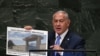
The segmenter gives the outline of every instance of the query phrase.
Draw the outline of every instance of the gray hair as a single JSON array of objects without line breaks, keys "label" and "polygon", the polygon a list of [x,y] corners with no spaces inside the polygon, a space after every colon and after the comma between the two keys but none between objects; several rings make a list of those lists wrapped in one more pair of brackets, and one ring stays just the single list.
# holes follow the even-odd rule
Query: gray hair
[{"label": "gray hair", "polygon": [[58,11],[53,14],[53,19],[55,15],[59,13],[63,13],[67,19],[68,17],[69,19],[69,16],[67,12],[62,10],[60,10]]}]

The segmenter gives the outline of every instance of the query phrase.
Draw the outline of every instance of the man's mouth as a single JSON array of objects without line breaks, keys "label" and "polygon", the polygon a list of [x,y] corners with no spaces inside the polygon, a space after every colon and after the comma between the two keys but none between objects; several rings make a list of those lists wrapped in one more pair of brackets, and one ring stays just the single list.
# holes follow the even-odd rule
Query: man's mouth
[{"label": "man's mouth", "polygon": [[60,28],[56,28],[57,31],[60,31],[62,29]]}]

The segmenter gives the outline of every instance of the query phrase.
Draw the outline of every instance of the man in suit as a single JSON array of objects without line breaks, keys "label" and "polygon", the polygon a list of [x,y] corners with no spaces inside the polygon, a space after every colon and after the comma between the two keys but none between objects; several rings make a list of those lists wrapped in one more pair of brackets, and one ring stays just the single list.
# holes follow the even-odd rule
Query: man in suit
[{"label": "man in suit", "polygon": [[[48,49],[54,50],[58,50],[73,49],[79,49],[84,50],[84,46],[85,42],[80,36],[74,33],[69,30],[70,22],[71,22],[69,18],[68,13],[64,11],[58,11],[54,13],[53,16],[52,22],[53,26],[53,29],[54,31],[48,33]],[[48,54],[48,56],[86,56],[84,52],[71,52],[57,51],[49,51]],[[31,28],[26,26],[24,28],[26,29]],[[58,38],[59,36],[59,40]]]},{"label": "man in suit", "polygon": [[[50,33],[49,34],[48,39],[49,37],[48,42],[48,49],[58,50],[73,49],[79,49],[84,50],[84,45],[85,43],[83,39],[78,35],[74,33],[69,30],[70,22],[70,20],[68,16],[68,13],[64,11],[58,11],[53,14],[53,18],[52,22],[54,31]],[[59,55],[57,56],[61,55],[59,56],[85,56],[85,53],[83,52],[57,52]],[[55,42],[57,41],[57,36],[60,35],[61,39],[60,40],[60,44],[57,44],[56,46]],[[55,52],[50,52],[48,53],[49,55],[47,56],[54,56]]]}]

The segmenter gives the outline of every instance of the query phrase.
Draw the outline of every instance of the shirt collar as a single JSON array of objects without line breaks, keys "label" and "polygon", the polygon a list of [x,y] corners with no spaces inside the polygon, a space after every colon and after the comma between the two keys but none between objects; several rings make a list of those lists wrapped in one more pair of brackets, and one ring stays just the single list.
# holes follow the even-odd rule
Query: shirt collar
[{"label": "shirt collar", "polygon": [[[68,32],[68,28],[65,32],[60,35],[60,36],[62,40]],[[57,32],[56,34],[56,38],[58,36]]]}]

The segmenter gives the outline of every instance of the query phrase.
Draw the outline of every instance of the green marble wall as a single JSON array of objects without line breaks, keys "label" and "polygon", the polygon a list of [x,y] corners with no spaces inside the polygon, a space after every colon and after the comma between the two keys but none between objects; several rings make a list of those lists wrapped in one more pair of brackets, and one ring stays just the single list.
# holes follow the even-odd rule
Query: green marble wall
[{"label": "green marble wall", "polygon": [[[100,22],[99,23],[100,19],[100,1],[96,0],[75,0],[77,1],[71,0],[65,0],[67,1],[63,0],[62,1],[60,0],[0,0],[0,54],[3,56],[5,55],[6,41],[6,28],[7,26],[22,27],[25,25],[32,25],[35,29],[48,30],[48,31],[52,30],[52,23],[51,25],[52,15],[53,13],[58,10],[63,10],[68,11],[71,21],[71,27],[70,25],[71,30],[72,30],[78,33],[85,39],[86,39],[86,49],[91,49],[100,51]],[[88,53],[89,55],[87,56],[94,56],[94,54],[92,53]],[[62,4],[63,2],[63,6]]]}]

